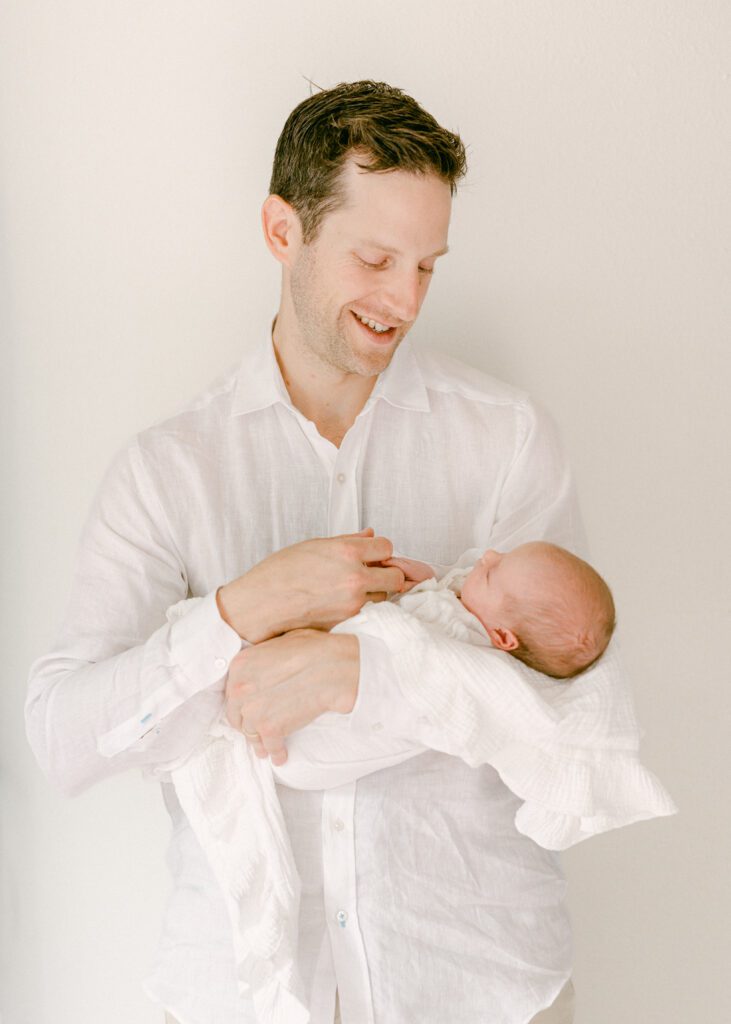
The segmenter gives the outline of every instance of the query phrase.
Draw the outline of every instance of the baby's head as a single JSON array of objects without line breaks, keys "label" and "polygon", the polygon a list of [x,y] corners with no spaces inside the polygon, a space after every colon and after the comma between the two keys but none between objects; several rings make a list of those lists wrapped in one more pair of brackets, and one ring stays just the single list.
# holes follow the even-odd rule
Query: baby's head
[{"label": "baby's head", "polygon": [[576,675],[594,663],[604,651],[614,630],[615,612],[612,596],[606,583],[591,566],[561,547],[543,542],[530,542],[505,553],[487,550],[467,577],[461,591],[461,601],[484,625],[494,646],[509,652],[530,667],[553,677],[566,678]]}]

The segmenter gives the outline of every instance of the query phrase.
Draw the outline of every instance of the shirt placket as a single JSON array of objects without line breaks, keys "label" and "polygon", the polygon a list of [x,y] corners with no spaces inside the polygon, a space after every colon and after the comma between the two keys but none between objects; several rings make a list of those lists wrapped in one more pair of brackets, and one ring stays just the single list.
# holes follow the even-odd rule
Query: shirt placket
[{"label": "shirt placket", "polygon": [[[373,1024],[374,1020],[369,973],[357,909],[354,815],[356,782],[324,791],[322,810],[322,847],[324,908],[343,1020],[351,1019],[362,1024]],[[347,433],[339,449],[322,438],[310,423],[307,435],[330,475],[328,514],[328,535],[335,535],[359,532],[361,524],[358,466],[371,424],[368,404]],[[323,1024],[330,1024],[332,1013],[323,1018]],[[325,984],[325,975],[322,971],[319,979]]]}]

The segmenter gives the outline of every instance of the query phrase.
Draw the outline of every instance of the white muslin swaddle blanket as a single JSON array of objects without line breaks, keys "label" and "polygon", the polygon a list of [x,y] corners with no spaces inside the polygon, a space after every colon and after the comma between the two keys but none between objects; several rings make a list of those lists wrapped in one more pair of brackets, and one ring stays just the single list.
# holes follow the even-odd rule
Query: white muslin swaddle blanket
[{"label": "white muslin swaddle blanket", "polygon": [[[306,1024],[310,1020],[297,970],[299,880],[274,781],[298,789],[324,789],[339,786],[432,748],[459,757],[471,766],[490,764],[523,802],[514,819],[517,830],[546,848],[558,851],[596,834],[643,819],[675,813],[676,808],[661,783],[638,761],[639,731],[630,694],[613,643],[598,665],[570,681],[549,679],[500,652],[492,650],[484,628],[456,597],[470,568],[462,563],[439,580],[430,579],[391,603],[369,604],[333,631],[366,634],[383,642],[390,652],[394,683],[412,708],[420,745],[379,733],[360,734],[350,727],[346,716],[328,713],[287,739],[288,761],[278,769],[256,757],[241,733],[231,727],[222,713],[199,748],[169,771],[180,803],[223,891],[232,927],[239,991],[251,998],[261,1024]],[[167,613],[170,620],[186,613],[198,598],[175,604]]]}]

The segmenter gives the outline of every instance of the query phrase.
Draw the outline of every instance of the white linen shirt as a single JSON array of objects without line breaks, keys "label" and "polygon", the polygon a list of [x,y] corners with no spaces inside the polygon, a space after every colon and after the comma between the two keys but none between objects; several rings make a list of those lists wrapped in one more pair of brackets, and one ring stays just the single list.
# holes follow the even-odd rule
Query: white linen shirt
[{"label": "white linen shirt", "polygon": [[[251,1003],[236,993],[230,926],[222,897],[164,770],[196,747],[221,709],[227,668],[242,642],[218,615],[214,592],[272,552],[306,538],[351,532],[370,526],[393,541],[395,551],[444,567],[469,548],[510,548],[530,539],[546,539],[575,550],[582,547],[569,469],[551,423],[523,394],[443,355],[417,351],[405,340],[337,449],[292,405],[275,360],[267,326],[241,364],[176,416],[141,433],[119,453],[100,488],[82,536],[67,614],[57,645],[31,669],[27,709],[28,738],[43,769],[69,795],[119,771],[137,766],[158,779],[173,824],[168,859],[174,882],[155,970],[145,983],[146,992],[186,1024],[246,1024],[255,1020]],[[513,821],[521,803],[490,766],[471,767],[456,757],[430,750],[410,760],[326,792],[277,788],[302,887],[298,935],[299,962],[312,1024],[333,1024],[336,984],[345,1024],[524,1024],[553,1001],[571,973],[571,940],[558,857],[517,832]],[[362,639],[359,696],[348,719],[353,730],[387,730],[408,738],[414,716],[391,673],[386,649]],[[170,625],[165,610],[189,595],[205,598],[187,615]]]}]

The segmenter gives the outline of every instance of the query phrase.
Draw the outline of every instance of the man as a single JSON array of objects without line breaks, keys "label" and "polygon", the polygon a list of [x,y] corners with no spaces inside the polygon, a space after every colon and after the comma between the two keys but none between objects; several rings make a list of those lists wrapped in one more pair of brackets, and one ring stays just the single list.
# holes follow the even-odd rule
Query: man
[{"label": "man", "polygon": [[[229,721],[241,728],[260,756],[285,761],[287,735],[329,710],[347,715],[354,730],[389,730],[419,739],[382,645],[327,628],[404,586],[401,570],[381,565],[394,551],[445,566],[470,547],[508,548],[531,538],[577,547],[577,519],[568,467],[550,426],[523,395],[446,358],[416,353],[404,339],[419,314],[438,259],[446,253],[452,195],[465,170],[464,146],[405,94],[384,84],[357,82],[313,95],[291,113],[277,145],[271,188],[261,212],[265,241],[282,268],[282,300],[271,330],[252,324],[251,349],[237,372],[225,376],[180,415],[139,435],[115,460],[96,499],[81,543],[69,608],[57,648],[33,665],[27,709],[29,739],[44,770],[69,794],[132,766],[159,776],[173,827],[170,861],[174,881],[157,968],[145,988],[181,1024],[241,1024],[255,1020],[251,1000],[236,987],[228,920],[209,868],[165,774],[190,753],[225,705]],[[514,829],[518,801],[489,766],[470,768],[458,758],[432,751],[327,793],[277,788],[302,885],[298,966],[313,1024],[442,1024],[563,1024],[571,1020],[570,931],[563,903],[564,882],[556,857]],[[194,610],[170,626],[165,610],[187,595],[206,595]]]}]

